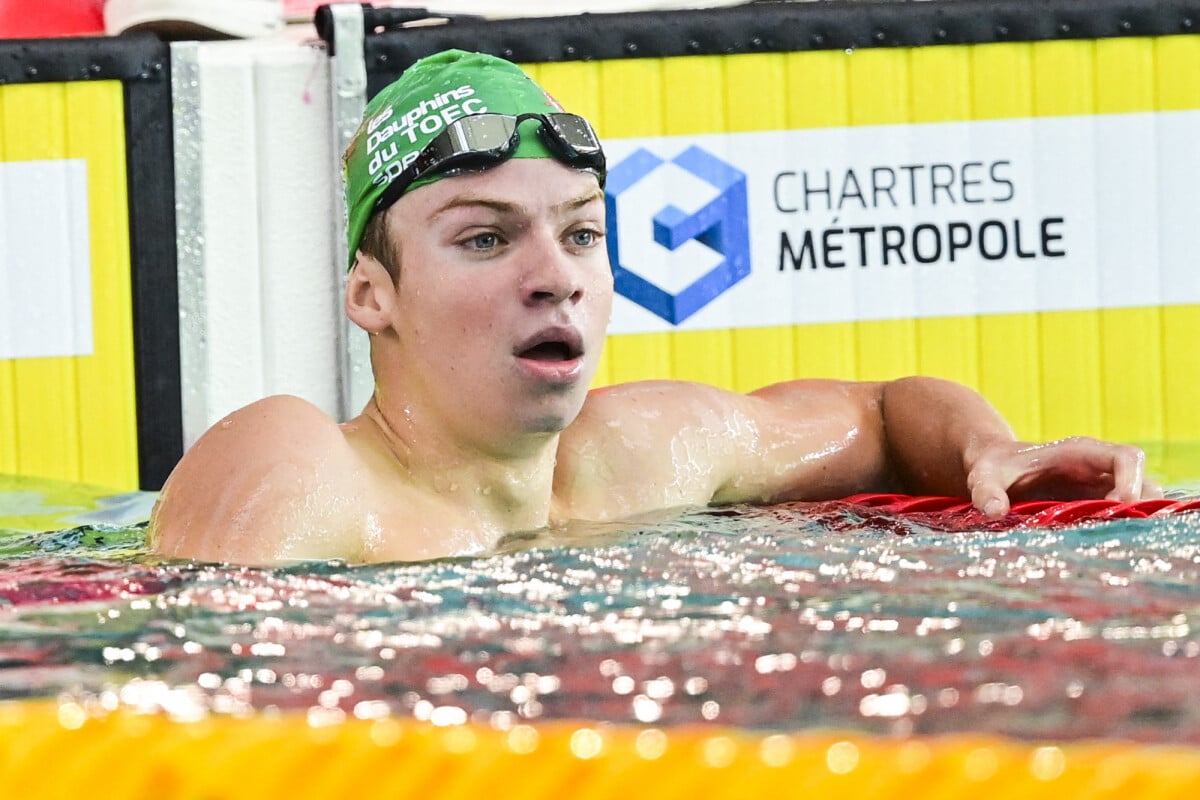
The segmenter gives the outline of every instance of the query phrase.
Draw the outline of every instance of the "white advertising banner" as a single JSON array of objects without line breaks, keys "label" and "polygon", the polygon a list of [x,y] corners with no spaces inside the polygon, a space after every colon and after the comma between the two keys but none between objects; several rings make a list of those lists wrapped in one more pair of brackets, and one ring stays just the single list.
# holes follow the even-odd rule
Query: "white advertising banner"
[{"label": "white advertising banner", "polygon": [[92,308],[86,162],[82,159],[0,162],[0,359],[90,355],[93,351]]},{"label": "white advertising banner", "polygon": [[1200,303],[1200,146],[1200,111],[1167,112],[719,134],[605,141],[608,157],[609,249],[618,290],[611,333],[636,333],[1002,313]]}]

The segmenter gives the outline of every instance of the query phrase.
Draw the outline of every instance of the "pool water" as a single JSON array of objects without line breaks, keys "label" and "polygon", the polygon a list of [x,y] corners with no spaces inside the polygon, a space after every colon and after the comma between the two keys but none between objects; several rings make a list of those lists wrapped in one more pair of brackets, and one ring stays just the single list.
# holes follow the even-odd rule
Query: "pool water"
[{"label": "pool water", "polygon": [[[1117,737],[1147,742],[1200,742],[1200,512],[1061,527],[1022,528],[1018,519],[989,523],[974,515],[918,514],[900,516],[846,503],[790,504],[767,508],[695,509],[636,527],[589,526],[509,542],[499,554],[405,565],[352,566],[318,562],[264,570],[161,560],[144,550],[144,523],[121,520],[144,515],[144,496],[109,503],[107,518],[50,532],[0,532],[0,701],[58,697],[98,712],[122,707],[161,711],[181,719],[303,709],[314,724],[349,718],[416,718],[447,726],[472,721],[504,729],[528,721],[568,718],[662,726],[695,724],[767,730],[846,729],[896,735],[971,731],[1034,739]],[[72,505],[50,498],[29,515],[59,502],[60,519],[72,518]]]}]

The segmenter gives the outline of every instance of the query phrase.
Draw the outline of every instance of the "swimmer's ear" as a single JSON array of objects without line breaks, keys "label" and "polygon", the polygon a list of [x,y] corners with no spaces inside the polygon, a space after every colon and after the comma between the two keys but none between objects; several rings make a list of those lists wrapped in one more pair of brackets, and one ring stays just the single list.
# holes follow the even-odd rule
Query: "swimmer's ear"
[{"label": "swimmer's ear", "polygon": [[378,334],[389,326],[392,308],[395,298],[395,286],[385,267],[377,259],[358,251],[356,265],[352,268],[347,278],[345,298],[345,310],[348,317],[356,324],[370,334]]}]

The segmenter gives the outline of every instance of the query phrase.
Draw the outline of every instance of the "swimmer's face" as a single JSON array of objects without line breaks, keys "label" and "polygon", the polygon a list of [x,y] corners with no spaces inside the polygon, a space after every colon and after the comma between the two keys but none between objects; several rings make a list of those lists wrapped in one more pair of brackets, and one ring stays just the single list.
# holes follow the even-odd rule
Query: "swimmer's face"
[{"label": "swimmer's face", "polygon": [[423,392],[432,407],[450,412],[484,442],[520,433],[560,431],[577,416],[597,367],[611,311],[613,280],[605,240],[605,203],[596,178],[550,159],[513,159],[483,172],[446,178],[408,193],[390,209],[389,229],[398,242],[401,263],[393,322],[405,390]]}]

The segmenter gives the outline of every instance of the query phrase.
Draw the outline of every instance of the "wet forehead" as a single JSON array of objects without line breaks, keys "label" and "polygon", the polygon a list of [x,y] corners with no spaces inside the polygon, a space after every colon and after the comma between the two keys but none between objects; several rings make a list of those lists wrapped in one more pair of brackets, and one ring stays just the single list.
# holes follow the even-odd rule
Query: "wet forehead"
[{"label": "wet forehead", "polygon": [[402,197],[390,210],[404,219],[422,224],[433,223],[459,209],[483,208],[504,216],[557,218],[603,201],[603,194],[594,175],[565,166],[549,159],[515,159],[482,172],[450,177],[416,189]]},{"label": "wet forehead", "polygon": [[[534,207],[483,192],[470,191],[453,198],[432,212],[431,219],[437,218],[461,208],[483,208],[491,210],[500,215],[523,217],[533,216],[540,211]],[[544,210],[549,216],[556,217],[571,213],[594,202],[602,201],[603,195],[598,187],[576,197],[552,204]]]}]

